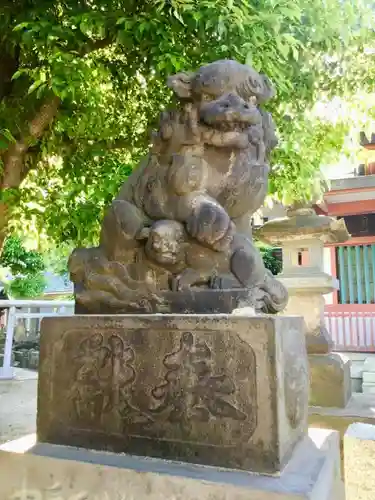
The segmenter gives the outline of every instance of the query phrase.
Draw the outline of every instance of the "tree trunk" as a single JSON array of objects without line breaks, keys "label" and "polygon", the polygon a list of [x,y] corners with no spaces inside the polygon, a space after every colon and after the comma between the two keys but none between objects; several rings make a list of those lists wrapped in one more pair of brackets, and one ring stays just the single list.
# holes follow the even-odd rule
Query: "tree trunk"
[{"label": "tree trunk", "polygon": [[8,213],[7,214],[8,210],[7,207],[5,203],[0,201],[0,254],[6,237],[8,222],[9,222]]}]

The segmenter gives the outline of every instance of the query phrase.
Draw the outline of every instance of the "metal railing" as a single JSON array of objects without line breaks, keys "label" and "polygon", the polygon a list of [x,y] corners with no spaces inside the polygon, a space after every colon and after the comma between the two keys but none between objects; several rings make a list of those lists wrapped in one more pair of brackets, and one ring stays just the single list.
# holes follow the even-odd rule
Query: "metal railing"
[{"label": "metal railing", "polygon": [[[324,313],[325,323],[333,341],[334,345],[333,349],[337,351],[368,352],[375,352],[375,304],[367,305],[353,304],[349,305],[327,305]],[[37,318],[60,316],[71,316],[74,312],[74,301],[28,300],[0,300],[0,308],[7,308],[5,341],[2,366],[0,366],[0,379],[12,379],[14,375],[12,363],[12,354],[14,331],[18,319]],[[34,311],[39,308],[48,309],[48,311]]]},{"label": "metal railing", "polygon": [[[0,367],[0,379],[11,379],[15,376],[12,364],[12,354],[14,330],[18,319],[23,318],[39,318],[59,316],[71,316],[74,312],[74,301],[62,301],[40,300],[0,300],[0,308],[6,308],[7,312],[6,325],[6,331],[3,358],[3,363]],[[39,308],[52,309],[49,311],[30,312],[30,310]],[[19,309],[21,308],[27,308],[27,311]]]}]

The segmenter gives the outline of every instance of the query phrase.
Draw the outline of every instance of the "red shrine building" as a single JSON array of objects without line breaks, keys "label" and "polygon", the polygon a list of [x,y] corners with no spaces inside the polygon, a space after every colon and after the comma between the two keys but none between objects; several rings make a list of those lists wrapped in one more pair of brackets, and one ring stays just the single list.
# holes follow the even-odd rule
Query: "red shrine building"
[{"label": "red shrine building", "polygon": [[371,162],[371,156],[375,160],[375,133],[369,142],[363,133],[361,136],[361,145],[369,153],[367,162],[360,166],[353,177],[332,180],[330,190],[324,194],[324,202],[315,207],[317,214],[324,214],[344,219],[351,238],[346,242],[336,245],[327,245],[325,249],[325,270],[337,278],[340,284],[340,289],[326,297],[325,317],[327,326],[335,345],[335,350],[365,352],[375,352],[375,162]]}]

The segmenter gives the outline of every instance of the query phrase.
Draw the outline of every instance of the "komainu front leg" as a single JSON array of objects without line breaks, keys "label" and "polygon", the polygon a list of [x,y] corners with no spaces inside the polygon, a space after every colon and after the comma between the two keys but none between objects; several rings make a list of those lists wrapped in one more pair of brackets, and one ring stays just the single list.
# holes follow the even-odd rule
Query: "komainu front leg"
[{"label": "komainu front leg", "polygon": [[192,213],[186,221],[186,228],[189,235],[203,245],[217,251],[223,251],[227,249],[232,239],[234,232],[234,226],[229,216],[223,208],[214,200],[207,199],[205,200],[196,200],[197,204]]},{"label": "komainu front leg", "polygon": [[231,271],[234,275],[245,288],[252,288],[261,284],[264,282],[266,271],[261,254],[249,238],[238,236],[236,236],[234,241],[233,250],[230,262]]},{"label": "komainu front leg", "polygon": [[145,227],[149,222],[144,213],[134,205],[124,200],[115,200],[109,208],[103,220],[100,238],[100,245],[103,249],[105,254],[110,260],[127,262],[134,251],[134,250],[140,246],[139,237]]}]

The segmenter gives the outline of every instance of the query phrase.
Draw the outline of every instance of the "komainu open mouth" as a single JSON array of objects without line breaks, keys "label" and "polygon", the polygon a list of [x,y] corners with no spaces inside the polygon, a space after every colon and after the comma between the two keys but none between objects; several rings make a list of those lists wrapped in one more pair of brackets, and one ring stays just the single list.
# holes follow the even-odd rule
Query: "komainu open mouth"
[{"label": "komainu open mouth", "polygon": [[219,131],[226,132],[236,131],[243,132],[247,130],[251,125],[248,123],[237,121],[233,121],[229,120],[225,121],[220,120],[216,121],[212,121],[208,123],[202,119],[199,123],[205,127],[209,127],[215,129]]}]

